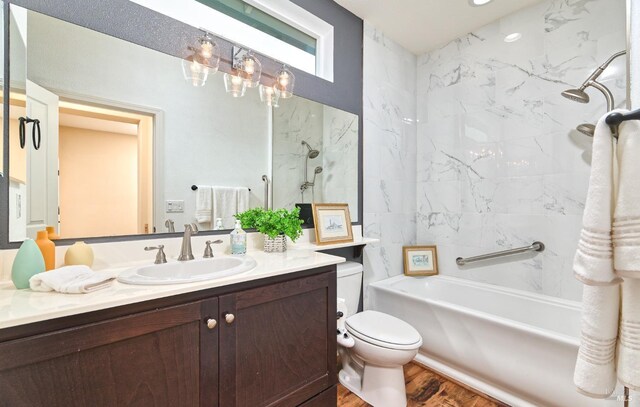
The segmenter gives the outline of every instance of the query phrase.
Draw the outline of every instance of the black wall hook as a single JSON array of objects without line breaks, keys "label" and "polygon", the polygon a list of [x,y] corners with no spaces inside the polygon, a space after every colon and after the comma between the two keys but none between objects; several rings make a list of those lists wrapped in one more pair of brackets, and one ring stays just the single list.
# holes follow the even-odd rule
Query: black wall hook
[{"label": "black wall hook", "polygon": [[33,123],[32,130],[32,142],[35,150],[39,150],[41,143],[41,132],[40,123],[39,119],[32,119],[28,117],[19,117],[19,136],[20,146],[23,150],[26,145],[26,124]]}]

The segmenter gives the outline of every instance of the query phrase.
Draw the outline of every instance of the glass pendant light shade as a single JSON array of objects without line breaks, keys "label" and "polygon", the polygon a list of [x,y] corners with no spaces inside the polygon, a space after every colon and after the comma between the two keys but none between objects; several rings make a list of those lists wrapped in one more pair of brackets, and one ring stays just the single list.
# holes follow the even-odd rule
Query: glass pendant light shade
[{"label": "glass pendant light shade", "polygon": [[188,48],[190,55],[182,61],[183,77],[195,87],[204,86],[209,75],[214,74],[218,71],[220,58],[219,48],[211,36],[205,32],[203,36],[198,40],[198,46]]},{"label": "glass pendant light shade", "polygon": [[284,64],[280,71],[276,72],[276,81],[274,85],[274,89],[277,89],[280,93],[280,98],[285,99],[293,97],[293,91],[295,83],[295,77],[293,73]]},{"label": "glass pendant light shade", "polygon": [[262,71],[262,67],[261,63],[258,58],[255,57],[252,52],[248,51],[242,58],[238,69],[240,74],[244,79],[247,85],[247,87],[252,88],[259,86]]},{"label": "glass pendant light shade", "polygon": [[182,67],[184,79],[193,85],[193,86],[198,87],[204,86],[209,75],[217,72],[218,66],[214,67],[210,66],[208,61],[203,58],[195,51],[193,54],[182,60]]},{"label": "glass pendant light shade", "polygon": [[262,102],[266,102],[267,106],[274,107],[278,107],[278,101],[280,97],[280,91],[275,88],[276,87],[270,86],[266,86],[260,83],[259,88],[260,98]]},{"label": "glass pendant light shade", "polygon": [[233,75],[226,73],[224,75],[224,83],[226,92],[230,94],[234,97],[241,97],[245,94],[247,86],[246,82],[242,76],[238,75]]}]

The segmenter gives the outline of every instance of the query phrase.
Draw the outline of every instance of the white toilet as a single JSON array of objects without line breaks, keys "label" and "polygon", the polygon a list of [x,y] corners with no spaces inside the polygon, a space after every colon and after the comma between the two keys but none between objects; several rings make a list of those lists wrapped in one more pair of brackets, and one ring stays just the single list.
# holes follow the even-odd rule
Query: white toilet
[{"label": "white toilet", "polygon": [[369,310],[356,314],[361,291],[363,266],[352,261],[338,265],[337,276],[338,311],[342,311],[344,316],[338,320],[338,328],[341,333],[338,336],[338,347],[342,362],[342,368],[339,373],[339,380],[341,384],[365,401],[375,407],[406,407],[406,396],[403,366],[414,358],[423,342],[420,334],[409,324],[388,314]]}]

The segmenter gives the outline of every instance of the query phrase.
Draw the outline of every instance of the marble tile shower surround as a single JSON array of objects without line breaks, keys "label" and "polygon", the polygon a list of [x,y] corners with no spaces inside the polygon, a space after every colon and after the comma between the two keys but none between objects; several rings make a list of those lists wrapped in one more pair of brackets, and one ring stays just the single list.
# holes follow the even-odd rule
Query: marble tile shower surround
[{"label": "marble tile shower surround", "polygon": [[[279,108],[273,110],[273,208],[292,208],[296,203],[327,202],[347,202],[351,210],[352,220],[357,221],[358,191],[355,183],[358,178],[357,150],[358,146],[358,121],[355,115],[308,100],[299,97],[282,102]],[[307,164],[308,180],[313,181],[314,169],[318,166],[323,167],[323,172],[317,175],[313,195],[310,187],[305,193],[303,201],[300,188],[304,181],[304,172],[305,158],[308,152],[307,147],[301,144],[303,140],[310,144],[312,148],[320,151],[320,155],[314,159],[309,159]]]},{"label": "marble tile shower surround", "polygon": [[[369,283],[402,273],[402,246],[416,243],[416,120],[416,56],[392,41],[365,21],[364,32],[364,103],[363,107],[364,161],[364,215],[363,224],[365,236],[380,239],[379,243],[368,245],[364,251],[364,282],[366,287]],[[365,287],[365,302],[368,296]]]},{"label": "marble tile shower surround", "polygon": [[[625,0],[549,0],[512,14],[417,58],[417,242],[438,244],[440,273],[573,300],[580,300],[582,286],[573,278],[572,261],[578,239],[590,171],[590,139],[573,130],[579,123],[594,123],[606,110],[604,96],[590,88],[590,104],[579,104],[560,97],[561,90],[579,86],[593,70],[615,52],[626,48]],[[455,258],[530,244],[534,239],[546,243],[545,253],[520,260],[460,269],[455,263]],[[626,74],[624,58],[620,58],[600,78],[613,92],[618,106],[624,107],[626,94]],[[518,42],[505,43],[504,36],[519,31],[523,36]]]},{"label": "marble tile shower surround", "polygon": [[[323,106],[310,100],[296,98],[285,100],[277,109],[273,109],[273,183],[273,208],[293,208],[296,203],[303,202],[300,187],[304,180],[304,172],[305,158],[308,152],[308,148],[300,143],[304,140],[313,148],[321,152],[317,158],[308,160],[308,174],[312,179],[315,166],[322,165],[323,155]],[[316,178],[315,199],[321,199],[322,189],[323,173]],[[304,202],[311,202],[311,188],[304,193]]]}]

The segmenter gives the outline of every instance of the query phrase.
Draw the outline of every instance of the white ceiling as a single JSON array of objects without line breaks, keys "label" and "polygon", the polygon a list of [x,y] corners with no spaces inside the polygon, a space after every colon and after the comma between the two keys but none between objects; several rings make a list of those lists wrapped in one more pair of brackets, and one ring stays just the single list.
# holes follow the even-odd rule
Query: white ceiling
[{"label": "white ceiling", "polygon": [[515,11],[537,3],[542,0],[495,0],[483,6],[474,7],[470,6],[468,0],[334,0],[339,4],[382,31],[389,37],[407,49],[417,55],[430,51],[453,40]]}]

